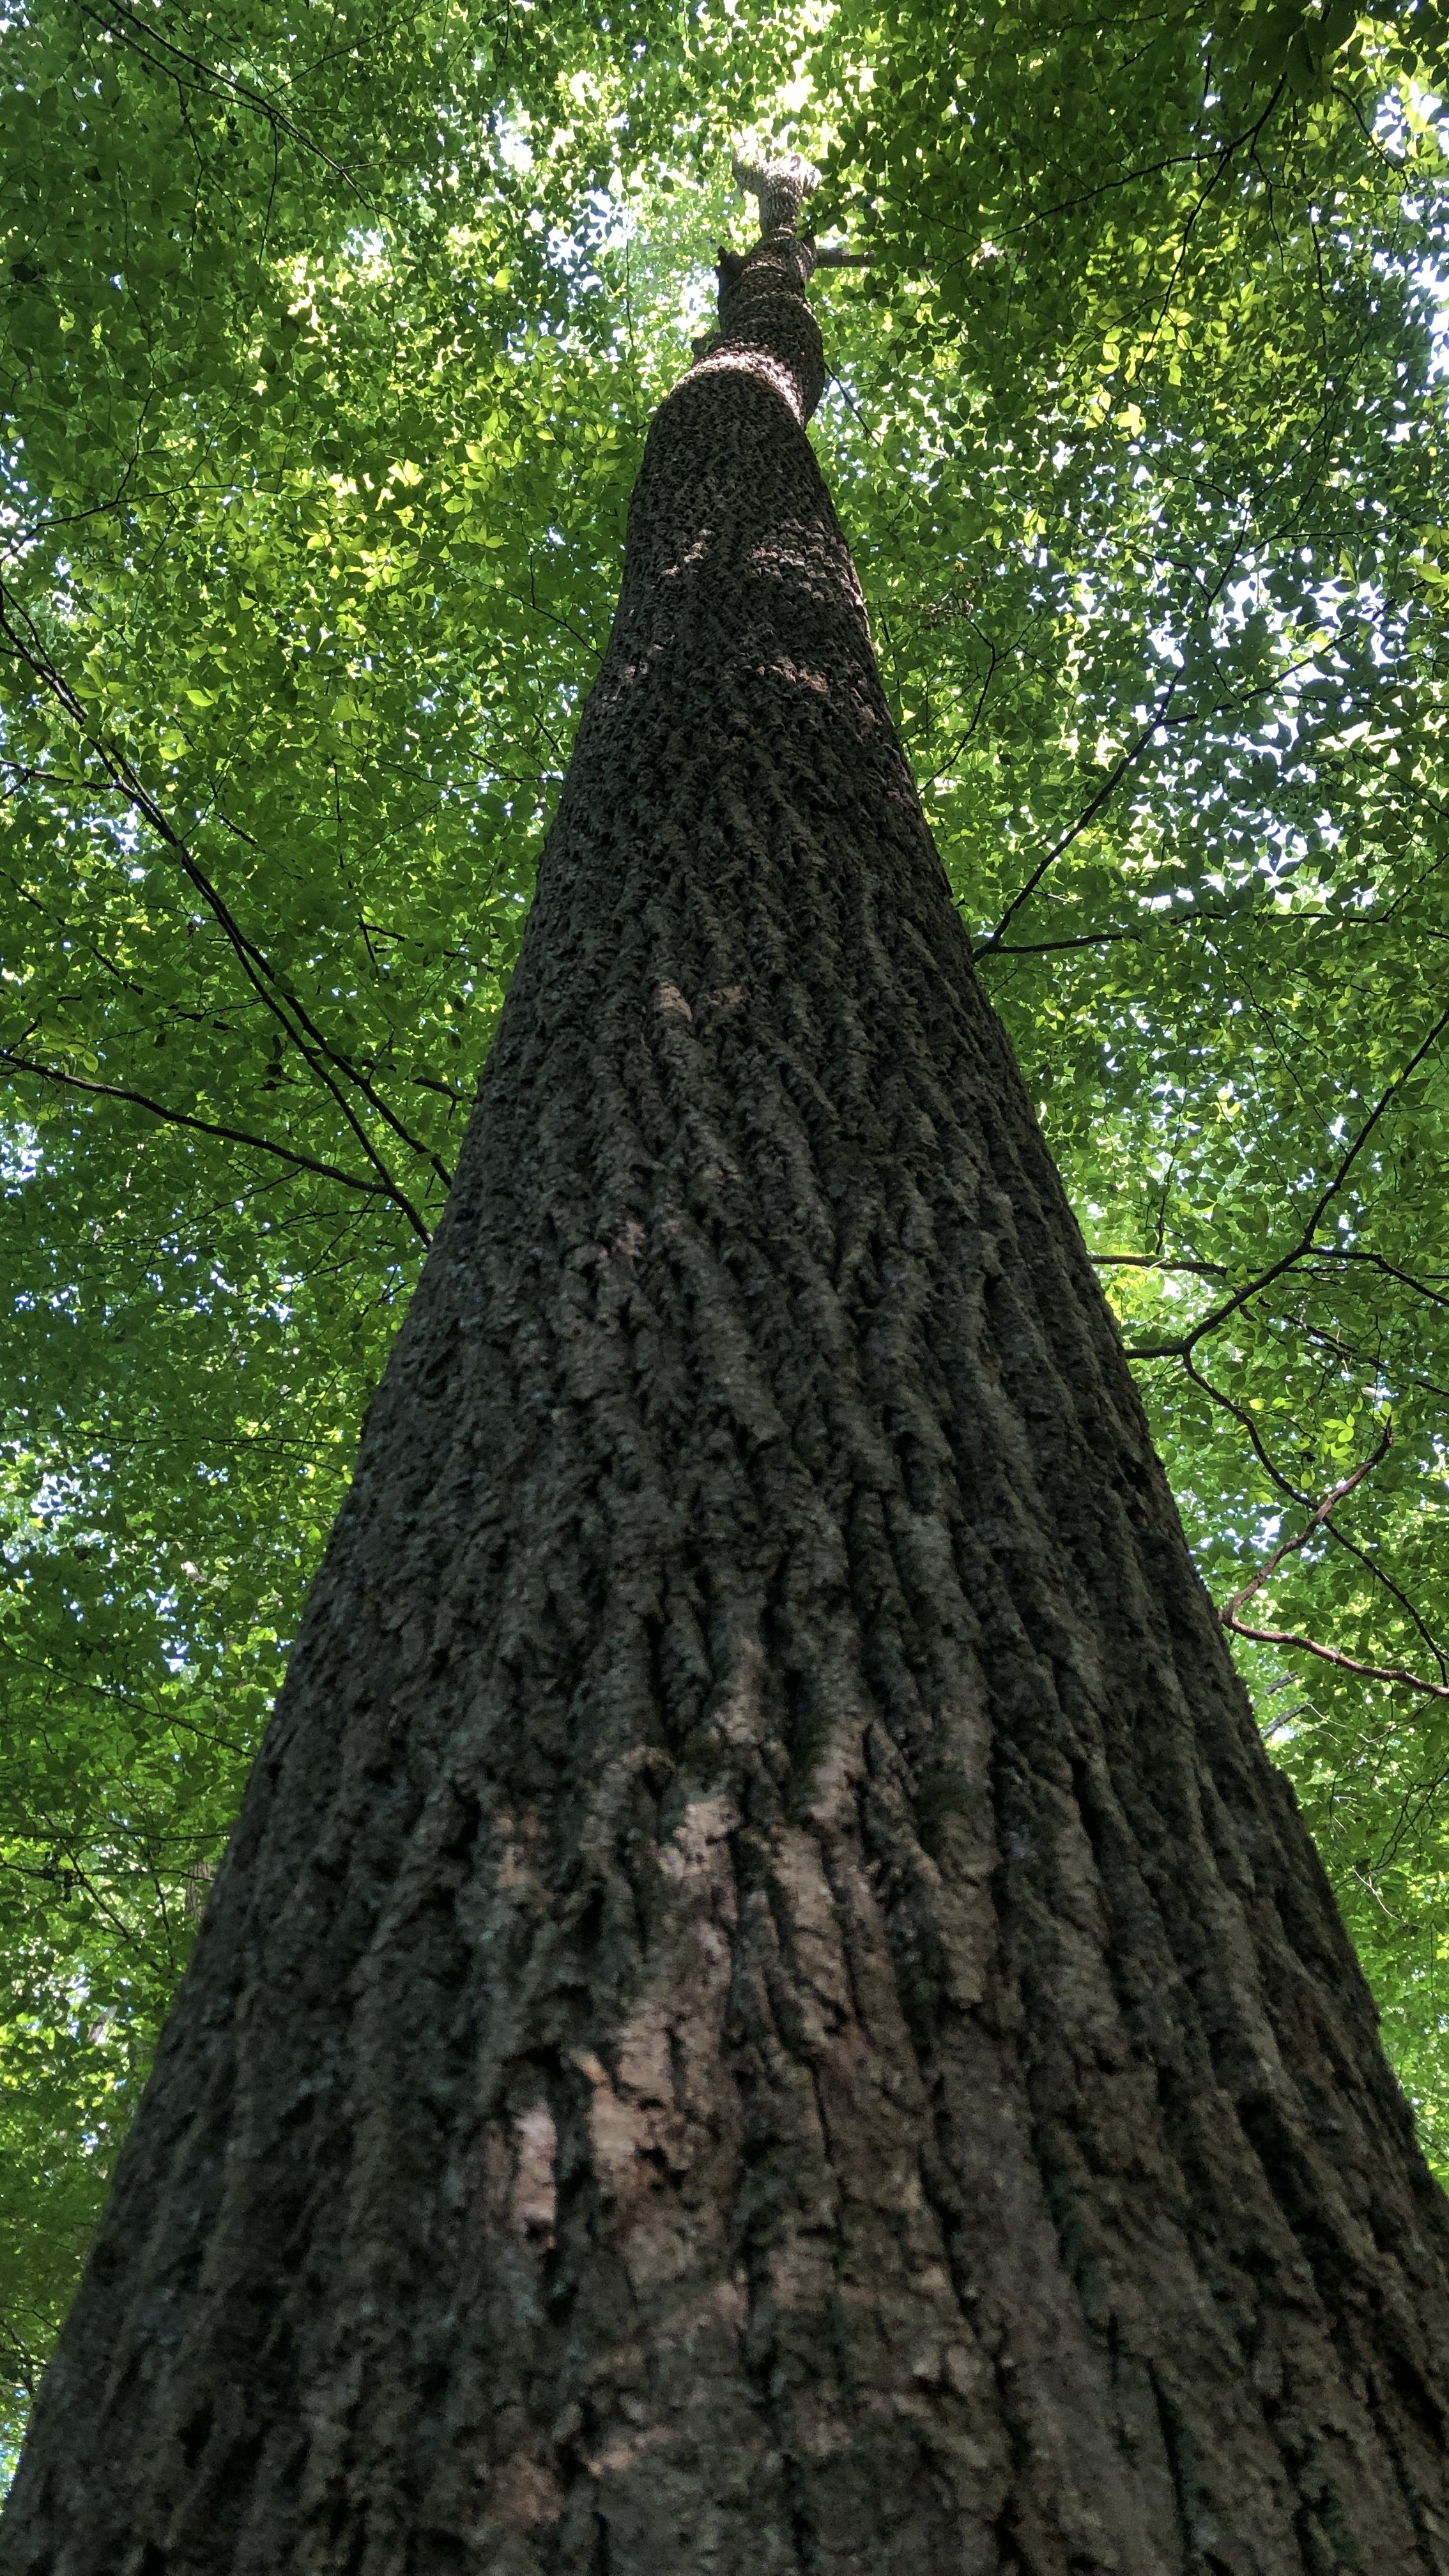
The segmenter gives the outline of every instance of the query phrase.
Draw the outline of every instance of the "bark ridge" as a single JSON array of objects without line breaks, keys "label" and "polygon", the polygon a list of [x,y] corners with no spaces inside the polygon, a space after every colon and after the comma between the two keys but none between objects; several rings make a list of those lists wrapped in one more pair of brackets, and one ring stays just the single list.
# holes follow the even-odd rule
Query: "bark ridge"
[{"label": "bark ridge", "polygon": [[1424,2167],[1324,1878],[1199,1585],[1111,1322],[1003,1035],[985,1003],[882,696],[855,574],[804,428],[823,381],[796,170],[764,172],[762,241],[722,276],[720,330],[658,415],[633,507],[621,607],[545,854],[537,903],[452,1200],[366,1431],[359,1466],[0,2533],[2,2576],[1366,2576],[1449,2572],[1449,2211]]}]

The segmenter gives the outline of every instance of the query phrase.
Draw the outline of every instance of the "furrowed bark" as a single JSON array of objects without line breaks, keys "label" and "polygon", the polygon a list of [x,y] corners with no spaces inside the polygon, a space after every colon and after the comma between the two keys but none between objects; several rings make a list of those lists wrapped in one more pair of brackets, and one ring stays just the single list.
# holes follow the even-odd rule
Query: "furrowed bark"
[{"label": "furrowed bark", "polygon": [[544,857],[537,903],[452,1198],[365,1434],[358,1471],[35,2423],[0,2545],[11,2576],[1258,2576],[1449,2571],[1449,2217],[1380,2049],[1371,2003],[1286,1783],[1271,1767],[1185,1544],[1113,1327],[1000,1028],[985,1003],[884,702],[854,572],[803,426],[822,383],[796,170],[760,174],[765,238],[722,278],[721,332],[659,412],[634,500],[621,605]]}]

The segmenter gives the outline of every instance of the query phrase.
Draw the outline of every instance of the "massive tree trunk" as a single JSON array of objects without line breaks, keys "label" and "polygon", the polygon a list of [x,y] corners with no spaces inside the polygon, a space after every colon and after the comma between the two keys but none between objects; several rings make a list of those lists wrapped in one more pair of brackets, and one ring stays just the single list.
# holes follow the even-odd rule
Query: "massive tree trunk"
[{"label": "massive tree trunk", "polygon": [[721,331],[657,417],[632,511],[622,601],[542,866],[539,895],[456,1188],[366,1432],[358,1472],[35,2424],[0,2546],[3,2576],[1276,2576],[1449,2571],[1449,2209],[1425,2170],[1325,1881],[1196,1577],[1110,1320],[1003,1036],[985,1003],[882,696],[855,576],[803,426],[822,382],[796,168],[762,185],[763,240],[723,281]]}]

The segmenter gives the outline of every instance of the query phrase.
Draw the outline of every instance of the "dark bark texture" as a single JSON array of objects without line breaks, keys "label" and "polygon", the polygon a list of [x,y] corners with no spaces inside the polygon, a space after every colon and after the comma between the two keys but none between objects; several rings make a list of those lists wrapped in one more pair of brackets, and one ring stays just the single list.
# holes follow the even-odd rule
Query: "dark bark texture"
[{"label": "dark bark texture", "polygon": [[366,1430],[359,1467],[34,2428],[0,2543],[2,2576],[1364,2576],[1449,2572],[1449,2208],[1426,2171],[1319,1863],[1256,1726],[1190,1558],[1111,1322],[1004,1038],[984,1000],[883,699],[853,568],[804,428],[822,376],[790,172],[764,188],[764,239],[723,277],[721,333],[660,410],[632,509],[622,603],[545,855],[536,906],[452,1200]]}]

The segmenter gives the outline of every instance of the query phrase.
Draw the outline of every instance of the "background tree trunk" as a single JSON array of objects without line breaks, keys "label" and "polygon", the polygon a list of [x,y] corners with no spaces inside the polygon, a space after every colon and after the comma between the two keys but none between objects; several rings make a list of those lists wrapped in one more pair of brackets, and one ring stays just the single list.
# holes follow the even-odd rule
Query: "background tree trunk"
[{"label": "background tree trunk", "polygon": [[3,2576],[778,2576],[1126,2576],[1449,2571],[1449,2211],[1421,2161],[1332,1901],[1192,1568],[1116,1337],[1003,1037],[985,1003],[884,704],[851,564],[803,427],[822,380],[791,170],[764,186],[765,239],[723,286],[722,335],[661,409],[634,501],[621,607],[545,856],[535,912],[453,1198],[367,1429],[358,1471],[34,2429],[0,2543]]}]

